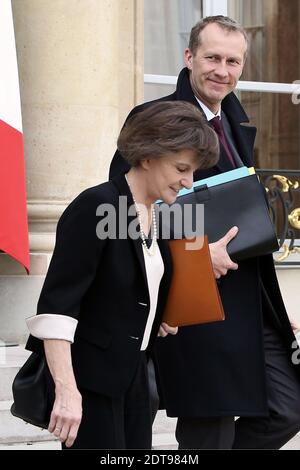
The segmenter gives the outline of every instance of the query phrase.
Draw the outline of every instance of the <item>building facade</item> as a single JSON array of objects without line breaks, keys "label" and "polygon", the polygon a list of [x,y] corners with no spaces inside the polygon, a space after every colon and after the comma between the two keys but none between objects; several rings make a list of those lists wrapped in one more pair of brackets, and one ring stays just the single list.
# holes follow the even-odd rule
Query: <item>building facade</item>
[{"label": "building facade", "polygon": [[[110,161],[115,150],[117,135],[127,114],[133,106],[143,101],[164,95],[173,90],[177,75],[183,64],[183,50],[187,45],[190,29],[201,17],[212,14],[227,14],[238,20],[247,28],[251,41],[250,52],[238,93],[253,123],[259,128],[255,151],[255,165],[262,170],[270,170],[271,176],[280,170],[295,171],[294,175],[282,175],[289,181],[296,181],[300,169],[299,108],[297,90],[292,83],[300,79],[300,0],[74,0],[12,0],[20,81],[25,150],[31,261],[31,274],[27,277],[21,266],[3,253],[0,254],[0,339],[6,343],[23,343],[26,337],[25,318],[34,314],[38,297],[54,245],[57,220],[68,203],[85,188],[106,181]],[[300,280],[299,255],[290,252],[297,246],[300,235],[299,215],[295,211],[293,232],[294,242],[286,253],[284,263],[278,264],[278,271],[288,309],[295,313],[299,304],[297,290]],[[293,211],[300,207],[300,197],[296,187],[293,196]],[[279,226],[291,212],[290,206],[285,214],[281,214],[276,222]],[[285,243],[293,236],[289,233],[284,233]],[[279,186],[279,180],[270,183]]]}]

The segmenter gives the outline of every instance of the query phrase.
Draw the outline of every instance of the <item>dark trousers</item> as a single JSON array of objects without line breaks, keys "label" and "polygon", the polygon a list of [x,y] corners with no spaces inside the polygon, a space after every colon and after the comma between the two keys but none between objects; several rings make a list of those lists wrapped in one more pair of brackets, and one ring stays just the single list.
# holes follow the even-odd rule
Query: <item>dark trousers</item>
[{"label": "dark trousers", "polygon": [[265,320],[264,331],[264,339],[269,417],[241,417],[235,421],[233,417],[201,418],[178,418],[176,433],[176,437],[179,444],[179,449],[279,449],[300,431],[300,381],[288,357],[287,352],[282,343],[280,336],[269,322]]},{"label": "dark trousers", "polygon": [[151,408],[152,423],[154,423],[156,415],[159,409],[159,404],[160,400],[159,395],[157,388],[156,378],[155,367],[152,359],[150,358],[149,357],[147,367],[148,365],[148,375],[149,389]]},{"label": "dark trousers", "polygon": [[[123,396],[116,398],[107,397],[85,390],[81,390],[83,411],[82,418],[77,437],[71,449],[151,449],[152,437],[152,422],[150,406],[149,391],[146,358],[145,353],[142,352],[140,361],[134,378],[129,388]],[[67,449],[63,444],[62,448]]]}]

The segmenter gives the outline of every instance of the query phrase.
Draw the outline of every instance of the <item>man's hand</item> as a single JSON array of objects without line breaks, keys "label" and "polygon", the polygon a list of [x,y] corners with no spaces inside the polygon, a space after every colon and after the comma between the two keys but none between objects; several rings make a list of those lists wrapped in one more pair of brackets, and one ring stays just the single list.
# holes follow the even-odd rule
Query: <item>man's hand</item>
[{"label": "man's hand", "polygon": [[238,227],[234,227],[229,230],[225,236],[216,242],[209,244],[210,253],[212,261],[213,268],[216,280],[227,274],[228,270],[238,270],[238,264],[234,263],[230,258],[227,252],[227,246],[230,241],[237,235],[238,231]]},{"label": "man's hand", "polygon": [[162,337],[166,337],[168,334],[175,335],[176,335],[178,331],[178,327],[172,327],[165,323],[162,323],[159,329],[159,331],[158,336]]}]

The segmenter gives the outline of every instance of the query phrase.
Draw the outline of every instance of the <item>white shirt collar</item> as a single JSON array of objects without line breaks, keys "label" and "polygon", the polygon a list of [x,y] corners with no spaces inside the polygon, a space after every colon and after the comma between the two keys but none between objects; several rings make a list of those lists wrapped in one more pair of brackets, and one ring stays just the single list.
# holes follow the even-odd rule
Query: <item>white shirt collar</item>
[{"label": "white shirt collar", "polygon": [[218,116],[219,116],[221,120],[221,107],[220,107],[218,112],[215,114],[200,100],[195,96],[195,97],[197,101],[201,107],[206,116],[207,120],[209,121]]}]

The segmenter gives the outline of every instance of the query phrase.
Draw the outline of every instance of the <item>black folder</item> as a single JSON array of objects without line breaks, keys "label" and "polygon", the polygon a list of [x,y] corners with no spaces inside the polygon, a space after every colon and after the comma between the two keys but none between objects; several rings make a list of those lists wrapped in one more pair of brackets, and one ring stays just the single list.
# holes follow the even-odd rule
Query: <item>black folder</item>
[{"label": "black folder", "polygon": [[[240,229],[237,235],[228,245],[227,249],[231,258],[236,261],[272,253],[278,250],[278,241],[270,214],[265,189],[260,182],[256,173],[251,175],[209,187],[205,185],[195,185],[190,193],[178,197],[174,204],[180,204],[182,211],[182,220],[181,235],[174,227],[172,216],[168,222],[163,215],[161,221],[162,225],[170,224],[170,238],[178,238],[204,234],[196,231],[196,204],[204,204],[204,233],[208,238],[209,243],[215,242],[222,238],[234,225]],[[192,221],[190,233],[183,233],[185,212],[183,209],[186,204],[192,204]]]}]

